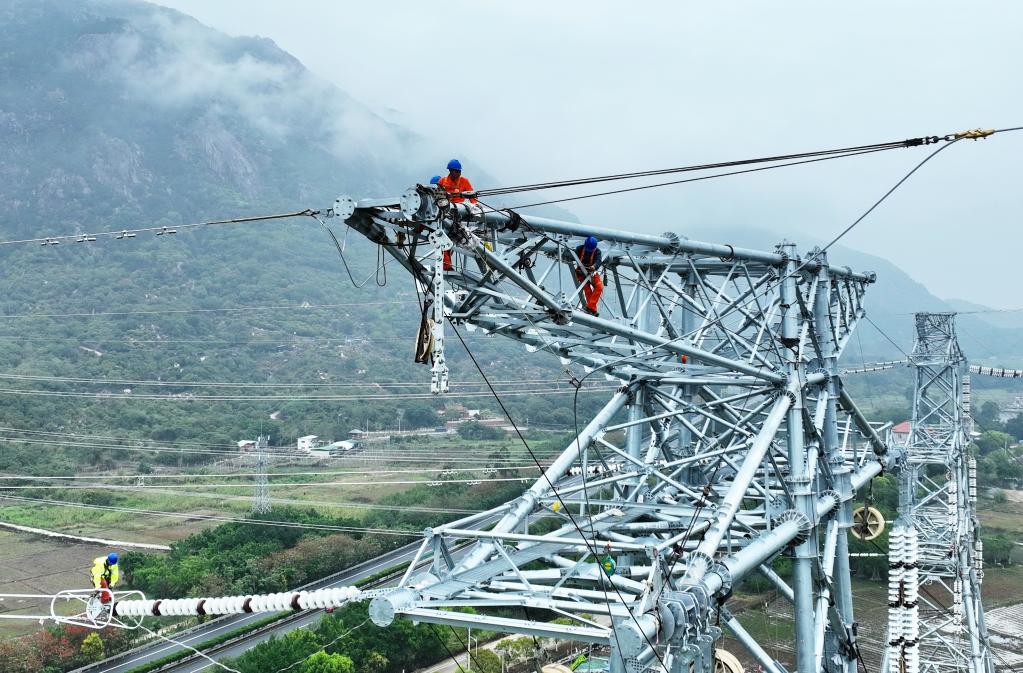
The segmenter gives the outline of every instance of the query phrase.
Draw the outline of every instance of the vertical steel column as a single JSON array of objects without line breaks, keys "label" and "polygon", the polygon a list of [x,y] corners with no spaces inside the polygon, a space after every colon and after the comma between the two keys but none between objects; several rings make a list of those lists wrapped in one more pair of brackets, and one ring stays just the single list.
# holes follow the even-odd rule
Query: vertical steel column
[{"label": "vertical steel column", "polygon": [[[850,476],[851,470],[844,458],[838,428],[838,405],[839,391],[838,349],[831,323],[830,305],[831,281],[825,253],[821,253],[822,266],[818,273],[818,282],[814,312],[816,333],[824,368],[828,375],[821,393],[827,396],[822,433],[825,452],[834,480],[834,487],[841,496],[841,502],[835,515],[838,527],[833,574],[833,597],[846,634],[831,634],[834,646],[841,640],[853,641],[854,614],[849,562],[848,531],[852,524],[852,492]],[[841,672],[846,673],[855,673],[856,660],[852,653],[846,653],[842,658]]]},{"label": "vertical steel column", "polygon": [[916,335],[911,361],[915,375],[912,428],[900,466],[900,514],[895,526],[901,538],[901,551],[893,538],[890,543],[890,564],[899,582],[893,585],[894,602],[886,660],[892,673],[991,673],[992,657],[985,629],[977,575],[975,509],[971,496],[968,442],[969,398],[960,375],[965,359],[956,339],[955,313],[922,313],[915,315]]},{"label": "vertical steel column", "polygon": [[[816,537],[811,533],[806,540],[795,547],[793,558],[793,572],[795,640],[798,673],[818,673],[814,668],[814,587],[812,565],[817,556]],[[793,506],[811,522],[816,521],[815,504],[811,489],[811,478],[808,467],[802,420],[804,395],[801,390],[795,393],[795,400],[786,413],[786,431],[789,466],[789,482],[794,501]],[[782,326],[782,341],[785,351],[787,375],[790,381],[802,378],[802,364],[799,354],[800,335],[799,324],[800,309],[797,290],[795,246],[789,242],[781,246],[786,257],[781,284]]]}]

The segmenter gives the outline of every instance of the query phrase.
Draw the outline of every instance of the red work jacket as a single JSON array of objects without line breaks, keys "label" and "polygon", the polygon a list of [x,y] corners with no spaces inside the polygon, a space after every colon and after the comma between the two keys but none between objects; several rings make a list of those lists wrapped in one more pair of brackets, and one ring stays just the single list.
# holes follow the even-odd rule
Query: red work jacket
[{"label": "red work jacket", "polygon": [[[438,185],[445,190],[449,194],[461,192],[469,192],[474,190],[469,180],[461,175],[456,182],[446,175],[439,180]],[[462,203],[465,199],[460,196],[453,196],[450,200],[454,203]],[[473,203],[478,202],[474,197],[469,200]]]}]

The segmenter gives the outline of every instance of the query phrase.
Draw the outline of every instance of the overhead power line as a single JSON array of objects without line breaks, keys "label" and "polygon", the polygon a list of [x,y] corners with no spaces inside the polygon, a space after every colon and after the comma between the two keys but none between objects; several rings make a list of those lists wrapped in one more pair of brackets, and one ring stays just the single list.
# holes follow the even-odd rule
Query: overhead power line
[{"label": "overhead power line", "polygon": [[833,149],[794,153],[756,158],[684,166],[661,169],[612,174],[593,177],[551,181],[506,187],[478,190],[476,195],[483,197],[576,186],[604,182],[742,166],[754,164],[788,162],[793,160],[825,158],[838,158],[872,152],[921,146],[954,141],[965,138],[983,138],[998,132],[1003,132],[1016,129],[988,130],[977,129],[940,136],[929,136]]},{"label": "overhead power line", "polygon": [[301,211],[195,222],[168,226],[151,226],[139,228],[101,231],[90,233],[83,233],[65,234],[17,240],[0,241],[0,246],[36,243],[46,246],[73,241],[81,243],[94,242],[101,238],[123,240],[129,240],[141,233],[153,233],[158,236],[174,235],[183,230],[219,225],[252,223],[313,216],[318,212],[311,209],[306,209]]},{"label": "overhead power line", "polygon": [[270,521],[193,513],[172,512],[106,505],[97,505],[59,500],[0,494],[0,499],[8,500],[12,502],[21,502],[45,505],[127,513],[133,514],[191,520],[197,520],[249,524],[253,525],[339,532],[368,533],[387,535],[413,537],[422,537],[422,532],[416,532],[364,527]]},{"label": "overhead power line", "polygon": [[407,305],[417,303],[411,300],[393,300],[385,301],[321,304],[293,304],[185,309],[143,309],[127,311],[96,311],[53,313],[0,314],[0,320],[5,319],[83,317],[89,318],[96,317],[142,315],[211,313],[241,312],[271,310],[303,310],[345,308],[391,305]]},{"label": "overhead power line", "polygon": [[[269,401],[278,402],[303,401],[362,401],[366,400],[381,401],[416,400],[437,399],[436,395],[428,392],[422,393],[401,393],[370,395],[205,395],[159,394],[109,393],[12,389],[0,389],[0,394],[27,396],[84,398],[108,400],[131,400],[193,402]],[[577,391],[570,384],[567,389],[538,391],[534,390],[524,390],[502,391],[505,396],[545,396],[570,394]],[[491,397],[490,392],[455,392],[445,395],[449,398],[470,398]],[[604,392],[617,389],[613,386],[592,386],[580,392]]]},{"label": "overhead power line", "polygon": [[[23,381],[100,384],[126,386],[206,387],[241,388],[420,388],[429,386],[429,382],[374,382],[346,383],[330,382],[280,383],[192,381],[114,379],[52,376],[8,373],[0,373],[0,379]],[[521,379],[498,381],[493,383],[510,386],[526,386],[564,384],[564,380],[550,379]],[[452,381],[450,386],[475,387],[485,386],[485,382],[461,381]]]},{"label": "overhead power line", "polygon": [[[190,480],[216,478],[252,478],[261,473],[236,472],[232,473],[133,474],[125,475],[114,475],[110,474],[59,476],[17,475],[0,475],[0,480],[41,481],[79,481],[114,480],[123,479],[136,480],[140,478],[151,479],[185,479]],[[488,472],[497,470],[515,470],[534,469],[533,465],[510,465],[498,467],[482,467],[460,468],[453,470],[449,468],[381,469],[369,471],[299,471],[266,473],[266,477],[325,476],[382,476],[392,474],[422,474],[452,472]],[[246,486],[243,482],[238,486]]]},{"label": "overhead power line", "polygon": [[[128,485],[109,484],[97,485],[62,484],[56,485],[47,484],[39,485],[0,485],[0,489],[5,490],[95,490],[99,489],[143,491],[157,489],[166,489],[249,488],[250,484],[226,483],[193,483],[187,484]],[[271,488],[281,488],[337,486],[414,485],[427,485],[427,480],[404,480],[338,481],[306,482],[271,482],[267,485]],[[486,483],[517,482],[521,481],[521,477],[474,477],[469,479],[438,479],[443,485],[462,484],[472,485]]]}]

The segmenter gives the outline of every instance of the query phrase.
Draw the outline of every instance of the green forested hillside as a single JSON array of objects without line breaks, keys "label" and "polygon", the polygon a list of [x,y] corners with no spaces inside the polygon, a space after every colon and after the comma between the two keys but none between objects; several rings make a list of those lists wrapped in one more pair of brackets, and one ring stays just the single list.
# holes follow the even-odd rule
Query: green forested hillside
[{"label": "green forested hillside", "polygon": [[[278,443],[306,433],[335,438],[358,424],[393,426],[399,404],[367,399],[375,382],[428,381],[426,368],[411,364],[412,339],[418,319],[413,286],[397,270],[377,269],[374,246],[354,236],[346,242],[346,255],[359,288],[352,284],[326,234],[313,219],[302,219],[188,230],[172,235],[44,246],[0,245],[0,377],[0,427],[225,444],[265,431]],[[129,0],[0,0],[0,239],[7,241],[46,235],[174,225],[223,217],[327,207],[340,192],[369,196],[393,193],[433,172],[445,160],[412,133],[385,122],[345,93],[318,79],[268,39],[227,37],[177,12]],[[908,348],[909,310],[942,305],[890,264],[867,304],[880,323]],[[282,399],[226,402],[187,398],[216,394],[294,396],[293,388],[218,389],[89,382],[58,383],[18,378],[27,375],[122,381],[362,384],[363,388],[306,389],[304,394],[355,395],[360,399],[305,401]],[[563,367],[552,359],[475,333],[469,342],[497,381],[560,377]],[[50,469],[79,460],[110,461],[112,455],[100,450],[39,451],[31,445],[6,444],[0,469]],[[564,425],[571,420],[567,398],[509,397],[508,402],[521,418]],[[886,340],[866,327],[846,363],[894,355]],[[691,232],[754,246],[772,245],[771,234],[741,228],[730,232]],[[479,380],[454,340],[450,354],[454,380]],[[403,403],[410,422],[428,423],[435,400]],[[995,349],[1012,350],[1001,332],[987,338]],[[69,395],[131,394],[127,400]],[[181,395],[178,399],[142,400],[147,395]],[[887,387],[898,397],[900,384],[894,380]],[[481,396],[468,402],[494,406]],[[880,260],[855,258],[857,266]]]}]

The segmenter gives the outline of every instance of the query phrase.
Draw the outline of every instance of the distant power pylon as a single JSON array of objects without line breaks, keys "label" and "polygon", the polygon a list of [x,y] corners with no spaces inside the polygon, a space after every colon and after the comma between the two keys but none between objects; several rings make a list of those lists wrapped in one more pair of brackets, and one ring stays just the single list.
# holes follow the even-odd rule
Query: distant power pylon
[{"label": "distant power pylon", "polygon": [[900,489],[899,516],[890,534],[889,619],[888,641],[882,671],[893,673],[938,673],[949,672],[990,673],[994,671],[979,588],[983,574],[982,547],[976,522],[976,461],[967,450],[971,425],[969,380],[961,374],[966,360],[957,343],[954,313],[921,313],[916,315],[916,339],[910,362],[916,374],[911,431],[903,458],[899,461]]},{"label": "distant power pylon", "polygon": [[256,445],[257,461],[257,474],[255,482],[253,501],[251,510],[253,514],[267,514],[271,512],[272,507],[269,492],[267,473],[267,466],[268,462],[267,455],[268,437],[260,435],[257,439]]}]

